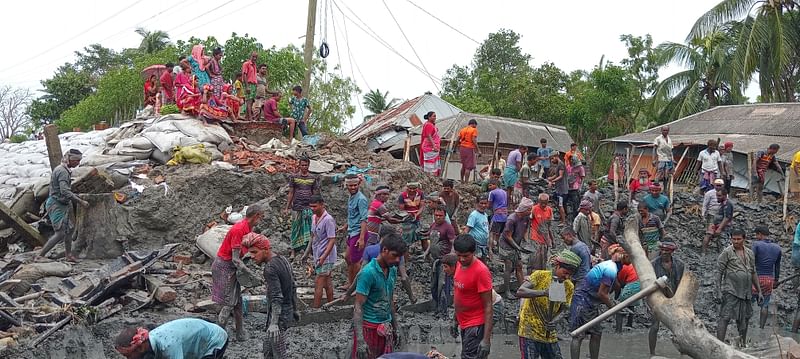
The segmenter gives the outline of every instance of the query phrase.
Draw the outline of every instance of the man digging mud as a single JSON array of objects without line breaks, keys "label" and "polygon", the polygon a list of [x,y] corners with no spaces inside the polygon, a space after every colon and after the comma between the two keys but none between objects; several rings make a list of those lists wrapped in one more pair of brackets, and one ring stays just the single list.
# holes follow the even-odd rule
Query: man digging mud
[{"label": "man digging mud", "polygon": [[744,246],[745,232],[739,229],[735,229],[731,231],[731,245],[723,251],[718,258],[719,277],[718,275],[716,299],[721,300],[720,312],[717,327],[717,338],[724,342],[726,337],[727,326],[730,321],[735,319],[740,336],[738,340],[739,345],[745,347],[746,343],[749,320],[752,315],[751,299],[753,295],[751,291],[751,286],[756,289],[758,305],[762,303],[764,299],[755,267],[754,252]]},{"label": "man digging mud", "polygon": [[[663,276],[667,276],[667,285],[673,294],[676,292],[684,272],[684,263],[678,259],[673,257],[673,253],[679,247],[672,240],[666,239],[659,244],[660,255],[651,263],[656,277],[659,278]],[[655,356],[656,343],[660,326],[660,322],[653,313],[650,328],[648,334],[648,343],[651,356]]]},{"label": "man digging mud", "polygon": [[388,236],[382,240],[379,256],[368,263],[361,271],[358,276],[355,290],[356,296],[353,314],[354,333],[352,357],[360,359],[374,359],[386,353],[392,353],[394,344],[399,342],[396,307],[394,299],[394,289],[397,276],[397,267],[407,248],[405,243],[399,240],[394,236]]},{"label": "man digging mud", "polygon": [[115,341],[115,348],[120,354],[129,359],[151,358],[156,359],[196,358],[201,359],[222,359],[228,345],[228,336],[225,330],[216,324],[201,319],[191,318],[182,318],[165,323],[151,330],[141,327],[129,327],[123,330],[117,337]]},{"label": "man digging mud", "polygon": [[49,191],[49,196],[45,204],[46,211],[55,232],[49,239],[38,255],[34,259],[45,256],[54,246],[64,240],[65,254],[65,260],[72,262],[76,262],[77,258],[72,252],[72,243],[74,230],[71,215],[73,211],[73,203],[77,203],[83,207],[88,207],[89,203],[78,196],[71,191],[71,169],[78,166],[82,158],[82,153],[76,149],[70,149],[63,157],[61,163],[53,169],[50,182]]},{"label": "man digging mud", "polygon": [[246,218],[230,228],[223,241],[212,264],[212,287],[211,300],[222,306],[217,322],[221,327],[226,328],[229,317],[233,314],[236,333],[236,340],[241,342],[247,340],[247,335],[244,328],[241,294],[241,287],[237,275],[237,271],[243,271],[253,278],[258,278],[243,262],[242,258],[247,252],[247,248],[241,244],[249,236],[255,236],[259,234],[252,233],[252,229],[263,217],[264,213],[262,208],[256,204],[248,207],[246,214]]},{"label": "man digging mud", "polygon": [[350,174],[345,177],[345,185],[350,196],[348,202],[347,212],[348,214],[347,221],[344,229],[347,233],[347,249],[345,254],[345,258],[347,265],[347,283],[340,288],[345,290],[352,284],[357,273],[359,272],[361,259],[363,255],[363,251],[366,246],[367,223],[369,204],[367,198],[358,190],[362,180],[356,175]]}]

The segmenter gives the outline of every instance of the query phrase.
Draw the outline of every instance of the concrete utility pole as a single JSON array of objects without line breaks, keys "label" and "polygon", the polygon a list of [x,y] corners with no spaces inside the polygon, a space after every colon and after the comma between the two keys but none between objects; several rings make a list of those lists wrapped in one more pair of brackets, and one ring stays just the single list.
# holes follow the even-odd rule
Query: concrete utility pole
[{"label": "concrete utility pole", "polygon": [[304,79],[302,85],[305,97],[306,96],[307,98],[310,88],[311,75],[313,67],[313,55],[315,50],[314,45],[314,37],[316,17],[317,0],[309,0],[308,5],[308,9],[307,30],[305,39],[304,54],[304,61],[306,69]]}]

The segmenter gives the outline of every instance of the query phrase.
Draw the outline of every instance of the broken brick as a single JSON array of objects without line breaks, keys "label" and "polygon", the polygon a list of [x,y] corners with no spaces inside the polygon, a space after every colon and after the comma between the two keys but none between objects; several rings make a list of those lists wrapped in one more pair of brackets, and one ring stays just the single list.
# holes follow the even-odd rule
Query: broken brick
[{"label": "broken brick", "polygon": [[176,263],[180,263],[186,265],[191,264],[192,256],[189,254],[184,253],[174,254],[172,261]]}]

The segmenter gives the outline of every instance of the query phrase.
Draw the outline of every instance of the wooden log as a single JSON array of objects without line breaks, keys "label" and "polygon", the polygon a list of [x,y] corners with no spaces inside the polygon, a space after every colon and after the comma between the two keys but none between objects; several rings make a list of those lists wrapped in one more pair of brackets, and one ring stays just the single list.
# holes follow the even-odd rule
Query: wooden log
[{"label": "wooden log", "polygon": [[653,284],[646,288],[641,290],[635,294],[611,308],[607,310],[587,323],[571,332],[570,335],[574,337],[580,335],[594,326],[604,321],[611,316],[624,309],[633,303],[643,298],[660,289],[666,288],[667,276],[663,276],[656,280]]},{"label": "wooden log", "polygon": [[631,176],[631,167],[632,151],[633,145],[632,143],[630,148],[626,148],[626,161],[625,178],[625,182],[626,186],[629,182],[630,184]]},{"label": "wooden log", "polygon": [[177,297],[177,292],[169,286],[164,285],[161,280],[153,276],[149,275],[145,275],[144,277],[148,287],[150,291],[155,293],[154,298],[162,303],[169,303],[174,301]]},{"label": "wooden log", "polygon": [[[492,159],[493,159],[490,163],[490,168],[489,170],[491,174],[491,169],[497,164],[499,160],[499,156],[497,154],[499,143],[500,137],[500,133],[498,130],[496,133],[496,137],[493,146],[492,155]],[[503,170],[502,168],[501,171]]]},{"label": "wooden log", "polygon": [[637,168],[640,161],[644,152],[644,150],[642,150],[640,151],[634,166],[633,165],[633,169],[635,169]]},{"label": "wooden log", "polygon": [[13,299],[18,303],[23,303],[30,300],[40,298],[44,293],[45,295],[45,291],[41,291],[37,292],[21,296]]},{"label": "wooden log", "polygon": [[[458,129],[453,129],[453,132],[451,136],[450,141],[448,145],[448,149],[445,158],[444,167],[442,171],[442,178],[445,179],[447,178],[447,172],[451,154],[452,154],[455,141],[456,137],[458,133]],[[455,125],[455,120],[454,123]],[[455,126],[450,126],[453,127]]]},{"label": "wooden log", "polygon": [[45,244],[46,240],[39,232],[27,223],[12,210],[4,204],[0,202],[0,218],[8,224],[18,233],[28,240],[30,240],[35,246],[41,246]]},{"label": "wooden log", "polygon": [[59,130],[57,125],[53,124],[50,124],[44,127],[44,131],[45,142],[47,149],[49,162],[50,164],[51,170],[58,166],[61,162],[63,156],[59,137],[58,136]]},{"label": "wooden log", "polygon": [[675,166],[673,173],[670,177],[670,188],[669,197],[670,205],[671,207],[673,203],[674,187],[674,177],[677,173],[677,170],[682,163],[684,159],[687,154],[689,147],[687,145],[683,153],[678,162]]},{"label": "wooden log", "polygon": [[783,207],[782,218],[785,222],[786,221],[788,212],[788,208],[789,186],[790,178],[788,172],[792,170],[787,166],[788,167],[785,169],[784,186]]},{"label": "wooden log", "polygon": [[410,160],[410,152],[411,144],[410,146],[411,137],[407,136],[404,144],[403,161],[405,162],[409,162]]},{"label": "wooden log", "polygon": [[[668,298],[659,291],[650,294],[646,299],[658,320],[662,323],[674,334],[673,343],[681,354],[697,359],[755,359],[756,357],[737,351],[729,345],[719,340],[707,330],[702,321],[696,317],[693,305],[698,292],[699,282],[689,270],[685,270],[679,286],[672,298]],[[620,242],[630,256],[643,287],[650,287],[657,281],[652,265],[640,243],[637,220],[633,215],[627,221],[623,238]]]},{"label": "wooden log", "polygon": [[5,310],[0,310],[0,318],[1,318],[11,323],[16,326],[22,326],[21,321],[20,321]]},{"label": "wooden log", "polygon": [[747,157],[747,165],[748,171],[747,175],[748,183],[748,190],[750,195],[750,199],[752,200],[755,198],[753,197],[754,193],[752,180],[753,176],[753,167],[752,167],[754,155],[753,151],[749,151]]},{"label": "wooden log", "polygon": [[51,328],[38,337],[31,345],[33,347],[37,346],[46,339],[54,333],[62,328],[72,320],[72,316],[67,316],[67,317],[58,322]]},{"label": "wooden log", "polygon": [[616,207],[616,203],[618,203],[619,199],[619,182],[618,163],[615,157],[614,161],[613,159],[612,167],[614,175],[614,204]]},{"label": "wooden log", "polygon": [[23,307],[16,300],[12,298],[5,292],[0,292],[0,299],[3,303],[7,304],[13,308],[18,308]]}]

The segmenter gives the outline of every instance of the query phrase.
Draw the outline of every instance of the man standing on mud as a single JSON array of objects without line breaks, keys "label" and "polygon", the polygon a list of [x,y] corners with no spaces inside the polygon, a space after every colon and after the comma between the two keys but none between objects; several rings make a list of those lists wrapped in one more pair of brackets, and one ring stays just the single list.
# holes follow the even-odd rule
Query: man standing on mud
[{"label": "man standing on mud", "polygon": [[755,288],[757,293],[756,298],[760,305],[764,300],[755,267],[755,258],[752,250],[744,246],[745,232],[739,229],[731,230],[731,245],[723,251],[718,258],[718,264],[719,272],[716,297],[721,301],[719,318],[717,324],[717,340],[725,341],[728,323],[732,320],[736,321],[740,337],[739,344],[744,346],[746,342],[749,320],[752,315],[751,297],[755,296],[751,292],[751,286]]},{"label": "man standing on mud", "polygon": [[78,166],[82,158],[82,153],[76,149],[70,149],[63,157],[61,163],[53,169],[50,181],[49,192],[49,196],[45,204],[46,211],[55,232],[48,240],[37,256],[38,257],[43,257],[59,242],[64,241],[65,253],[66,260],[72,262],[76,262],[77,258],[72,252],[73,223],[71,223],[71,215],[73,211],[73,203],[77,203],[83,207],[88,207],[89,203],[78,196],[71,191],[71,169]]},{"label": "man standing on mud", "polygon": [[477,122],[474,118],[468,121],[468,126],[461,129],[458,134],[459,154],[461,165],[461,170],[460,177],[462,183],[467,183],[472,173],[472,171],[476,169],[476,154],[480,157],[480,150],[477,144],[478,135]]},{"label": "man standing on mud", "polygon": [[352,358],[363,359],[373,359],[392,352],[394,343],[398,342],[398,331],[396,307],[393,295],[397,276],[397,267],[407,248],[404,242],[400,241],[396,236],[387,236],[380,244],[380,253],[378,257],[370,261],[359,273],[355,290],[356,296],[353,314],[354,332],[354,341]]},{"label": "man standing on mud", "polygon": [[703,193],[711,188],[713,182],[719,174],[719,169],[721,162],[721,158],[720,154],[717,150],[718,143],[714,140],[709,140],[707,144],[707,148],[699,153],[698,159],[701,163],[700,180],[700,188]]},{"label": "man standing on mud", "polygon": [[643,198],[643,202],[647,204],[648,209],[650,214],[657,216],[663,222],[665,221],[671,211],[669,198],[663,194],[662,187],[659,183],[654,183],[649,189],[650,195]]},{"label": "man standing on mud", "polygon": [[[659,247],[660,253],[658,257],[651,262],[656,278],[667,276],[667,284],[673,295],[677,290],[684,272],[684,264],[680,260],[673,257],[673,253],[678,247],[671,239],[666,239],[659,243]],[[648,343],[651,356],[655,356],[656,343],[660,326],[660,321],[652,314],[652,320],[648,335]]]},{"label": "man standing on mud", "polygon": [[327,212],[323,198],[319,195],[313,195],[310,201],[310,205],[313,213],[312,225],[313,239],[311,245],[307,247],[306,252],[300,260],[304,262],[311,254],[313,259],[312,267],[316,276],[315,281],[314,299],[311,307],[318,308],[321,306],[322,296],[324,290],[328,302],[333,301],[334,297],[331,275],[337,259],[336,236],[336,225],[335,220],[330,213]]},{"label": "man standing on mud", "polygon": [[454,249],[458,259],[454,280],[454,308],[455,317],[451,329],[451,334],[455,339],[460,333],[462,342],[461,359],[487,359],[490,353],[493,319],[492,280],[490,271],[482,261],[475,259],[476,242],[469,234],[463,234],[458,236],[454,242]]},{"label": "man standing on mud", "polygon": [[560,222],[562,226],[566,225],[565,201],[569,191],[567,177],[567,169],[559,157],[558,152],[554,152],[550,157],[551,165],[549,176],[547,179],[549,186],[554,188],[554,199],[558,206]]},{"label": "man standing on mud", "polygon": [[702,252],[704,255],[710,242],[713,238],[717,243],[717,247],[719,250],[719,243],[721,234],[728,230],[732,223],[733,217],[733,207],[728,198],[727,193],[724,188],[717,191],[717,200],[719,204],[719,209],[715,215],[712,224],[710,224],[707,230],[703,241]]},{"label": "man standing on mud", "polygon": [[552,218],[553,220],[553,210],[549,205],[549,196],[545,193],[540,193],[537,198],[538,202],[533,208],[531,218],[530,235],[533,246],[533,252],[528,263],[527,274],[529,274],[534,270],[545,270],[549,249],[554,246]]},{"label": "man standing on mud", "polygon": [[285,214],[291,213],[291,260],[296,255],[304,252],[311,238],[311,223],[312,215],[309,203],[312,196],[319,193],[320,182],[318,177],[309,173],[310,158],[305,157],[301,157],[298,162],[298,173],[291,175],[289,179],[289,192]]},{"label": "man standing on mud", "polygon": [[772,168],[780,174],[784,173],[782,168],[777,159],[776,154],[781,147],[777,144],[771,144],[766,151],[762,150],[757,152],[753,158],[753,163],[752,167],[754,172],[752,175],[753,179],[753,190],[757,197],[759,203],[762,202],[764,186],[766,179],[766,173],[769,168]]},{"label": "man standing on mud", "polygon": [[[402,232],[402,238],[406,245],[410,248],[413,244],[421,239],[417,231],[420,226],[420,217],[425,206],[425,199],[423,191],[419,189],[420,185],[419,182],[408,182],[406,185],[406,191],[402,192],[398,198],[397,203],[400,210],[408,213],[408,218],[401,224]],[[427,240],[422,240],[422,251],[427,250]],[[406,261],[410,260],[410,255],[407,251],[405,254]]]},{"label": "man standing on mud", "polygon": [[[623,264],[630,264],[629,257],[621,246],[613,245],[607,248],[612,259],[602,262],[591,269],[584,280],[580,283],[573,297],[570,313],[570,330],[574,331],[600,315],[599,304],[605,304],[609,309],[617,305],[611,298],[610,293],[618,274]],[[570,345],[572,359],[579,359],[581,346],[586,334],[590,336],[589,353],[590,359],[598,359],[602,334],[602,324],[598,323],[584,333],[573,337]]]},{"label": "man standing on mud", "polygon": [[366,245],[367,225],[368,211],[369,205],[367,199],[359,190],[361,179],[353,173],[345,177],[345,185],[350,196],[348,202],[348,217],[345,229],[347,233],[347,248],[345,258],[347,265],[347,284],[343,286],[343,289],[349,288],[360,269],[360,264],[364,249]]},{"label": "man standing on mud", "polygon": [[569,227],[564,227],[561,231],[561,236],[566,247],[578,256],[581,260],[571,278],[576,287],[581,283],[588,273],[591,268],[592,260],[589,247],[583,242],[577,239],[577,235],[573,229]]},{"label": "man standing on mud", "polygon": [[460,196],[454,189],[455,184],[453,180],[448,179],[443,182],[442,189],[440,197],[444,202],[444,207],[447,215],[450,219],[450,222],[455,230],[455,234],[458,235],[460,230],[456,221],[456,216],[458,212],[458,208],[460,203]]},{"label": "man standing on mud", "polygon": [[657,170],[656,175],[656,181],[660,181],[666,189],[669,182],[669,178],[673,175],[674,169],[673,144],[669,135],[669,126],[661,126],[661,136],[656,137],[653,144],[654,145],[653,150],[654,166]]},{"label": "man standing on mud", "polygon": [[490,238],[490,233],[488,217],[486,213],[489,203],[487,195],[483,194],[477,198],[476,208],[470,213],[465,227],[466,229],[466,233],[473,237],[476,243],[476,256],[481,260],[485,261],[490,259],[490,253],[488,249],[488,245]]},{"label": "man standing on mud", "polygon": [[524,281],[523,268],[523,254],[531,252],[521,247],[522,244],[527,238],[530,225],[530,214],[533,203],[528,197],[523,197],[514,213],[508,216],[499,245],[500,256],[504,264],[504,273],[503,278],[506,291],[506,297],[510,299],[515,299],[512,294],[511,281],[510,282],[512,270],[515,274],[518,286]]},{"label": "man standing on mud", "polygon": [[[759,303],[760,309],[760,319],[759,324],[761,329],[764,329],[769,314],[768,310],[772,292],[776,284],[779,280],[782,251],[780,245],[769,240],[769,228],[764,226],[760,226],[755,229],[756,239],[753,243],[752,248],[755,260],[755,265],[758,278],[763,297],[763,301]],[[752,296],[756,297],[757,293],[754,291]]]},{"label": "man standing on mud", "polygon": [[489,185],[490,191],[488,201],[492,211],[491,226],[491,237],[488,248],[490,254],[495,251],[495,247],[503,233],[508,215],[508,192],[498,187],[501,185],[498,180],[490,180]]}]

